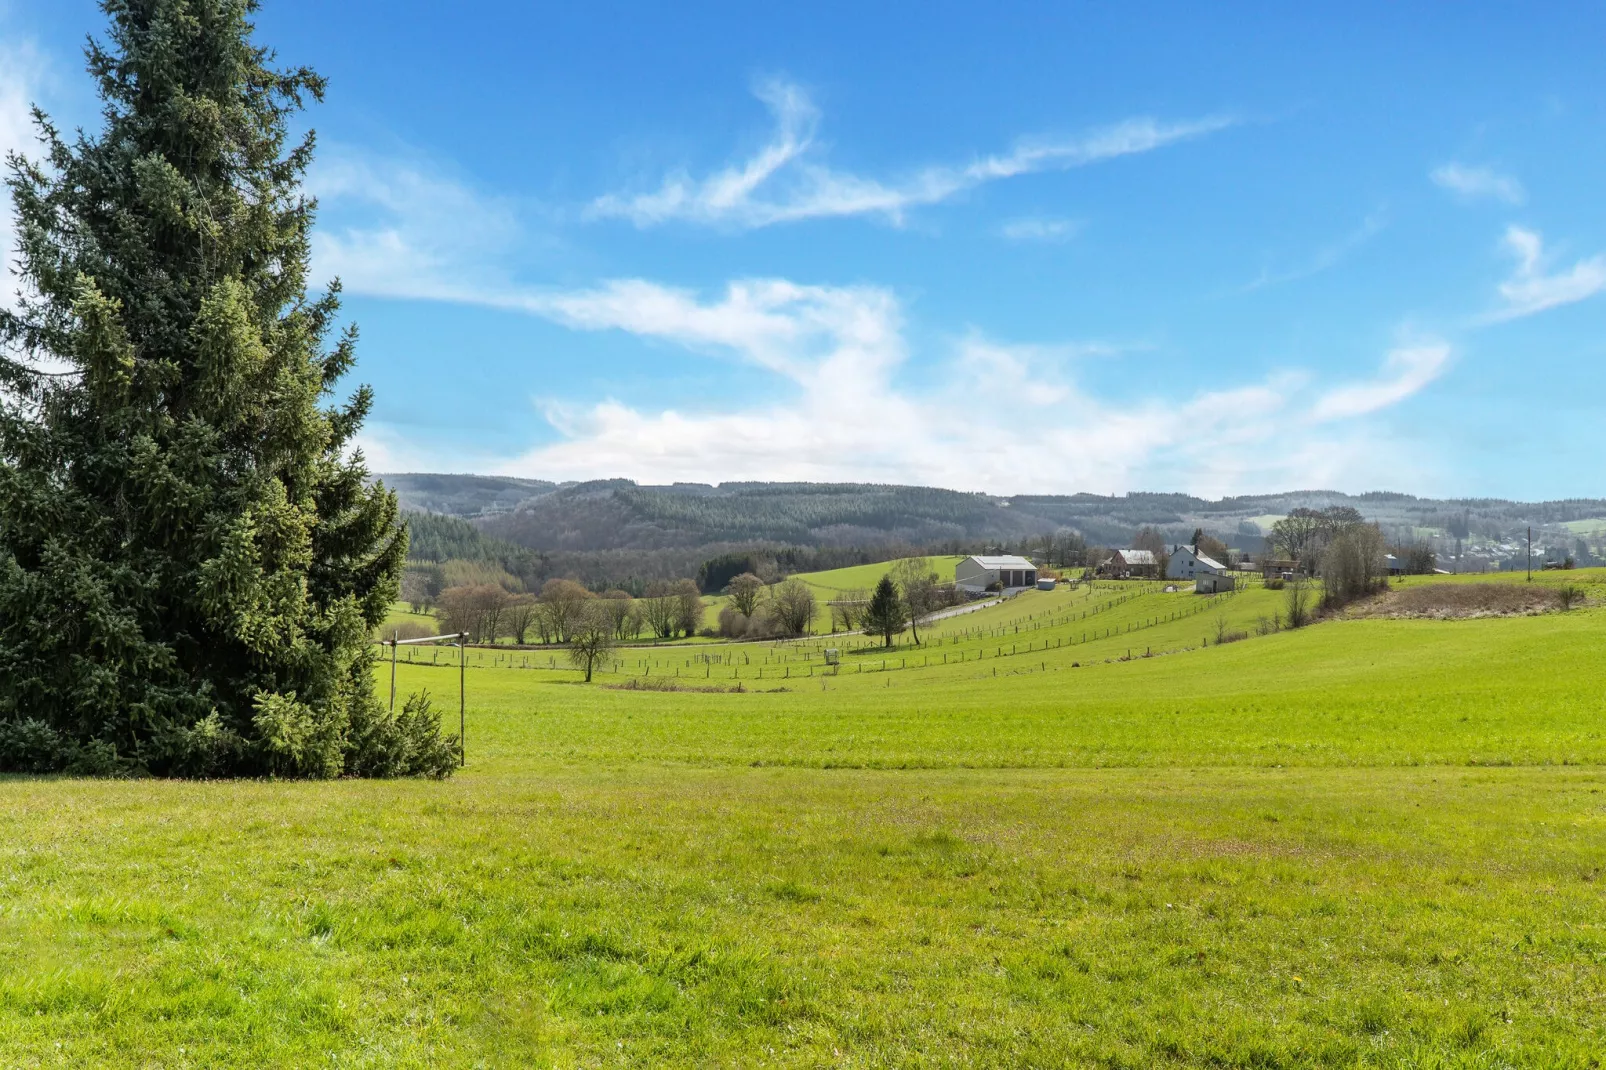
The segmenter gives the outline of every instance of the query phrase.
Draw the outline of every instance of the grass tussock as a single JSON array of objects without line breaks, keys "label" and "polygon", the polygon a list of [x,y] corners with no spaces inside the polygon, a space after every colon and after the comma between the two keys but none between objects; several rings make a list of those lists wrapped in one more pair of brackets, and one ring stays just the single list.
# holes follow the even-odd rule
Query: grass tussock
[{"label": "grass tussock", "polygon": [[1458,619],[1499,616],[1529,615],[1563,610],[1577,603],[1556,587],[1513,583],[1487,582],[1486,583],[1430,584],[1395,591],[1362,607],[1357,615],[1443,619]]}]

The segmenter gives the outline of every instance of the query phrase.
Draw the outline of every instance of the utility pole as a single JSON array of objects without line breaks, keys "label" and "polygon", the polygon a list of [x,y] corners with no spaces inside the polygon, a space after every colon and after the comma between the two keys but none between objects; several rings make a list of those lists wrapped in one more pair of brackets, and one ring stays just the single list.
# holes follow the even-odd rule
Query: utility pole
[{"label": "utility pole", "polygon": [[1526,581],[1531,583],[1532,535],[1532,529],[1530,525],[1527,529],[1527,574]]}]

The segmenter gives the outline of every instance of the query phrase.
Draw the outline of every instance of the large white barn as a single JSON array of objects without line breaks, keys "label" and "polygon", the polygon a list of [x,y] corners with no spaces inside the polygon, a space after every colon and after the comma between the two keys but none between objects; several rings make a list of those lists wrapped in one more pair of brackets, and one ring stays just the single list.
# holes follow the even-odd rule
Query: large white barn
[{"label": "large white barn", "polygon": [[968,557],[958,563],[955,569],[955,586],[970,594],[979,594],[991,589],[1005,590],[1035,587],[1038,577],[1037,566],[1025,558],[1012,555],[993,556],[978,555]]}]

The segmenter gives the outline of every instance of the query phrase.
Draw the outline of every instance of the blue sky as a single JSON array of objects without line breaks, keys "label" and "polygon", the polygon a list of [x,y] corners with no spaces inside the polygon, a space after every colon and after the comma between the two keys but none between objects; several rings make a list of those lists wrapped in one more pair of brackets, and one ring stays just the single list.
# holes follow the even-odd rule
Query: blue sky
[{"label": "blue sky", "polygon": [[[970,5],[800,5],[450,4],[265,0],[258,33],[287,62],[311,64],[331,79],[328,101],[307,117],[319,133],[317,280],[341,276],[363,339],[357,376],[378,392],[364,447],[375,469],[500,472],[556,479],[624,476],[640,480],[857,479],[1008,492],[1185,490],[1212,496],[1303,487],[1532,498],[1604,495],[1599,454],[1606,375],[1606,79],[1600,63],[1606,8],[1442,5],[1244,6],[1229,16],[1192,5],[1077,5],[1005,15]],[[95,120],[79,44],[102,20],[84,0],[0,1],[0,145],[27,148],[23,103],[34,99],[67,123]]]}]

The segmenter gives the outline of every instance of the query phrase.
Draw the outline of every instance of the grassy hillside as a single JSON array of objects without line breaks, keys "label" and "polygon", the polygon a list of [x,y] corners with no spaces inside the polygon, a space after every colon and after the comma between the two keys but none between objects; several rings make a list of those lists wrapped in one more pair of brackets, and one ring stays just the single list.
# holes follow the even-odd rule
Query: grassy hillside
[{"label": "grassy hillside", "polygon": [[[1110,584],[1038,594],[943,623],[924,647],[846,654],[840,673],[825,675],[818,641],[634,654],[590,688],[539,658],[484,652],[468,672],[468,769],[449,782],[183,783],[0,779],[0,1054],[6,1064],[738,1066],[1592,1066],[1606,1043],[1606,941],[1601,863],[1606,842],[1605,609],[1472,621],[1348,619],[1216,645],[1218,633],[1256,629],[1285,596],[1256,588],[1216,599]],[[456,670],[403,664],[403,688],[427,687],[455,713]],[[680,685],[744,691],[622,690],[668,677]],[[1598,572],[1540,579],[1603,586]]]},{"label": "grassy hillside", "polygon": [[[869,591],[892,569],[896,560],[815,572],[798,573],[793,577],[805,583],[814,591],[817,602],[813,631],[817,634],[829,634],[833,626],[829,602],[859,591]],[[954,565],[963,558],[957,555],[934,555],[927,558],[932,568],[944,582],[952,581]],[[728,596],[718,595],[705,598],[708,608],[705,616],[710,627],[716,624],[719,612],[729,601]]]}]

